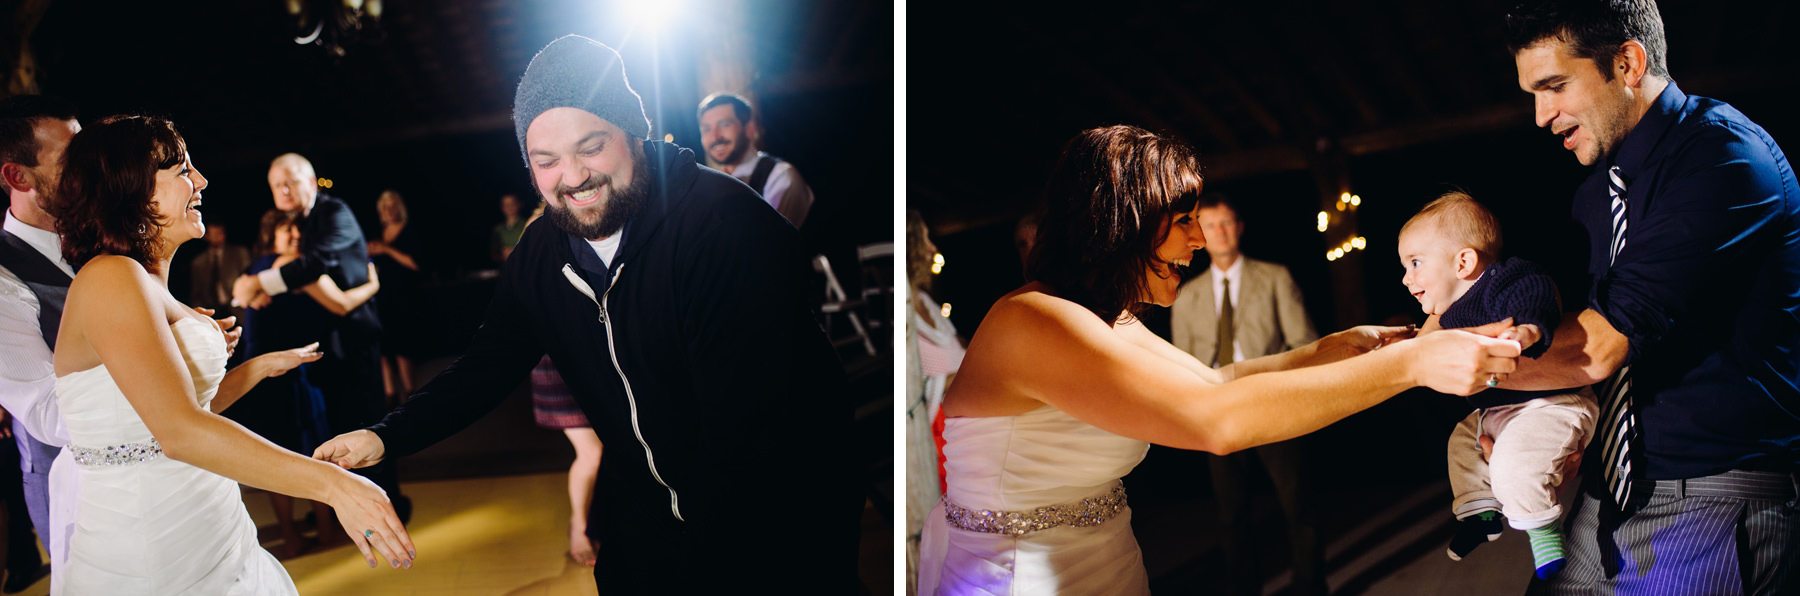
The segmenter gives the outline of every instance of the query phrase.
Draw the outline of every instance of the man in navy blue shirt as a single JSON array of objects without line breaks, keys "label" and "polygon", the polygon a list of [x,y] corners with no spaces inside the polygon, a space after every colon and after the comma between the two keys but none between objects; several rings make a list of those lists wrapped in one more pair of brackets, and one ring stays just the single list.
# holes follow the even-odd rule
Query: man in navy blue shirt
[{"label": "man in navy blue shirt", "polygon": [[1584,497],[1568,520],[1569,566],[1551,581],[1533,582],[1532,594],[1790,594],[1800,590],[1800,574],[1788,573],[1800,552],[1794,474],[1800,449],[1800,185],[1780,148],[1762,128],[1722,101],[1684,94],[1667,73],[1662,21],[1652,0],[1562,0],[1520,7],[1507,17],[1509,48],[1515,56],[1520,86],[1535,97],[1535,123],[1562,137],[1563,146],[1595,171],[1577,190],[1571,213],[1590,232],[1590,295],[1585,310],[1566,316],[1555,333],[1559,341],[1537,361],[1520,360],[1518,373],[1501,380],[1508,389],[1543,389],[1598,382],[1603,413],[1584,463]]}]

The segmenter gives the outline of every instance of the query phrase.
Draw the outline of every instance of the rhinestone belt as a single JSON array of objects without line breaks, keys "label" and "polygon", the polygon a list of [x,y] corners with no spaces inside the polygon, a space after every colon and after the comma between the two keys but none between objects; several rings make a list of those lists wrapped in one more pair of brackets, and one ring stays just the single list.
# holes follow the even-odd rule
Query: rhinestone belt
[{"label": "rhinestone belt", "polygon": [[74,462],[84,466],[113,466],[140,463],[164,456],[162,449],[156,439],[145,442],[117,445],[98,448],[89,448],[72,445],[68,446]]},{"label": "rhinestone belt", "polygon": [[1074,502],[1042,507],[1029,511],[970,510],[945,500],[946,517],[950,525],[970,531],[1018,536],[1032,532],[1062,526],[1085,527],[1097,526],[1111,519],[1126,507],[1126,495],[1122,482],[1103,495]]}]

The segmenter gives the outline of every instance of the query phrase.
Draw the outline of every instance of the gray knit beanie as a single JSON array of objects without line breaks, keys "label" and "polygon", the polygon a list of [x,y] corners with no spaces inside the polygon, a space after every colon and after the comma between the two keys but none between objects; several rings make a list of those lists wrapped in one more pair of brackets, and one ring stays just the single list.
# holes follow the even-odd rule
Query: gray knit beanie
[{"label": "gray knit beanie", "polygon": [[513,116],[522,157],[526,157],[525,136],[530,123],[543,112],[558,107],[574,107],[591,113],[619,127],[626,133],[640,139],[649,138],[650,125],[640,98],[627,82],[621,57],[615,50],[592,39],[576,35],[567,35],[550,43],[532,59],[516,90]]}]

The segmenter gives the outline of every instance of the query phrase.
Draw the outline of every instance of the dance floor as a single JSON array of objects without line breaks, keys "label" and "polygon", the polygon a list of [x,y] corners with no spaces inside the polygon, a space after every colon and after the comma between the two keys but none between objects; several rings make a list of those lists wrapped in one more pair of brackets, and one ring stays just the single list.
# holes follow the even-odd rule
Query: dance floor
[{"label": "dance floor", "polygon": [[[348,541],[331,548],[313,547],[284,563],[302,595],[400,596],[405,595],[595,595],[598,591],[591,570],[568,559],[567,525],[570,508],[566,472],[575,452],[561,432],[539,428],[533,423],[529,391],[521,385],[492,412],[466,430],[399,462],[403,493],[412,499],[415,509],[409,528],[420,556],[411,570],[370,569]],[[891,496],[892,428],[891,356],[884,354],[850,361],[853,397],[858,407],[859,451],[867,453],[865,475],[875,481],[871,491]],[[863,595],[895,593],[892,501],[865,505],[858,563]],[[284,551],[267,496],[262,490],[245,489],[246,508],[259,527],[263,546],[275,554]],[[427,379],[451,363],[449,358],[434,358],[419,364],[419,379]],[[51,582],[45,580],[18,594],[25,596],[46,596]],[[306,515],[307,504],[295,503],[295,517]],[[303,524],[301,531],[311,540],[314,529]]]},{"label": "dance floor", "polygon": [[[409,528],[420,555],[411,570],[394,570],[384,565],[370,570],[354,547],[346,544],[330,549],[314,549],[284,563],[302,594],[424,595],[553,595],[596,594],[595,582],[590,570],[567,558],[568,499],[566,474],[548,473],[530,475],[406,483],[402,488],[415,502],[414,518]],[[274,518],[265,496],[256,492],[246,492],[246,503],[259,526],[269,530]],[[279,538],[265,529],[265,546],[280,553]]]}]

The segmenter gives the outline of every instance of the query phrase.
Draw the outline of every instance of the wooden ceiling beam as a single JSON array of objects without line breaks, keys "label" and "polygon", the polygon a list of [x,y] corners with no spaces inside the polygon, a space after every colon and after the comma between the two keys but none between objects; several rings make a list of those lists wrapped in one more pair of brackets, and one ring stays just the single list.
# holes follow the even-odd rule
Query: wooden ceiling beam
[{"label": "wooden ceiling beam", "polygon": [[[1301,62],[1312,65],[1316,72],[1323,72],[1331,80],[1343,99],[1349,103],[1361,121],[1360,125],[1374,125],[1382,123],[1382,117],[1367,91],[1354,74],[1360,74],[1344,57],[1353,49],[1342,34],[1341,27],[1320,23],[1318,10],[1297,11],[1303,18],[1296,18],[1294,14],[1283,14],[1282,19],[1304,23],[1305,31],[1296,31],[1273,22],[1269,30],[1294,32],[1290,47],[1296,48],[1309,59]],[[1332,95],[1329,94],[1302,94],[1292,99],[1307,103],[1315,103]],[[1357,128],[1356,124],[1338,123],[1338,130]],[[1315,111],[1324,112],[1320,106]]]},{"label": "wooden ceiling beam", "polygon": [[1155,132],[1163,132],[1174,136],[1183,142],[1192,145],[1191,140],[1173,125],[1131,93],[1114,83],[1112,79],[1084,63],[1070,61],[1070,70],[1079,76],[1085,83],[1105,97],[1115,106],[1129,114],[1136,120],[1137,125]]},{"label": "wooden ceiling beam", "polygon": [[1208,51],[1195,52],[1194,62],[1206,70],[1213,79],[1220,84],[1249,112],[1251,116],[1271,138],[1282,139],[1286,130],[1280,121],[1258,96],[1250,92],[1249,87],[1244,81],[1223,65]]},{"label": "wooden ceiling beam", "polygon": [[1188,87],[1179,83],[1165,71],[1159,69],[1152,72],[1157,83],[1187,111],[1199,119],[1213,137],[1217,139],[1224,151],[1235,151],[1241,148],[1241,143],[1235,131],[1212,109],[1194,95]]}]

